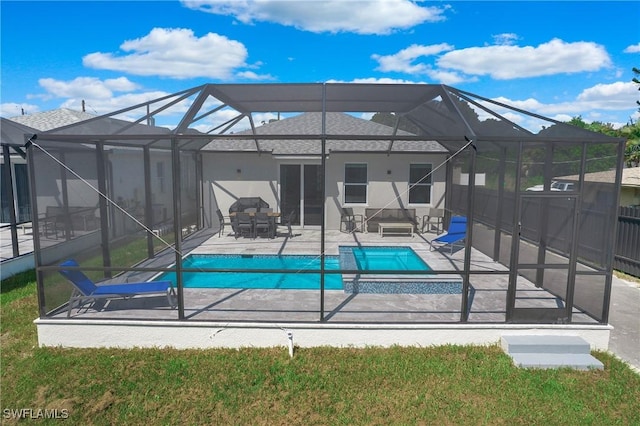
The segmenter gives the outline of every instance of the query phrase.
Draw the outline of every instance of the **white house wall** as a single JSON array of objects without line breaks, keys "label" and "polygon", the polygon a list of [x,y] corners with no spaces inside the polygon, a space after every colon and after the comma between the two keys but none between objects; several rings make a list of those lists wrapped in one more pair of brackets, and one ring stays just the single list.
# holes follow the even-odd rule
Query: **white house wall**
[{"label": "white house wall", "polygon": [[[433,172],[432,179],[431,205],[414,205],[408,203],[409,165],[413,163],[432,164],[434,170],[447,158],[443,155],[405,153],[398,153],[388,156],[384,153],[332,153],[326,163],[326,221],[327,229],[340,229],[340,207],[345,206],[343,199],[344,167],[348,163],[366,163],[369,183],[368,188],[367,204],[345,205],[353,208],[355,213],[364,214],[365,208],[415,208],[418,218],[427,214],[430,207],[444,208],[446,167],[442,166]],[[319,159],[311,160],[277,159],[270,154],[244,153],[205,153],[203,158],[204,212],[206,225],[216,227],[217,223],[215,212],[218,207],[226,215],[231,204],[239,197],[262,197],[275,211],[279,211],[279,165],[284,164],[319,164]]]},{"label": "white house wall", "polygon": [[[444,208],[444,200],[446,181],[446,169],[444,165],[432,174],[431,204],[409,204],[409,164],[432,164],[433,170],[437,167],[447,158],[443,155],[404,153],[394,153],[388,157],[385,153],[351,153],[347,154],[333,153],[327,163],[327,184],[326,188],[327,204],[327,228],[332,229],[338,229],[340,225],[340,207],[344,206],[353,208],[354,213],[364,215],[366,208],[415,208],[417,217],[421,217],[427,214],[430,207]],[[368,188],[366,204],[344,204],[344,171],[347,163],[367,163]]]},{"label": "white house wall", "polygon": [[[95,177],[95,173],[96,168],[95,164],[85,162],[86,157],[75,158],[74,154],[68,154],[64,164],[71,169],[85,180],[84,182],[67,172],[67,193],[69,206],[97,206],[99,198],[99,194],[90,186],[97,187],[97,181]],[[62,186],[61,169],[53,163],[48,164],[44,167],[40,167],[36,170],[37,190],[37,206],[38,212],[41,216],[45,214],[48,206],[54,206],[58,207],[64,205]]]},{"label": "white house wall", "polygon": [[205,153],[203,155],[203,194],[204,220],[206,225],[217,227],[216,210],[218,208],[226,215],[231,204],[241,197],[260,197],[268,203],[277,212],[279,208],[279,204],[277,184],[278,172],[278,164],[270,154],[244,153]]}]

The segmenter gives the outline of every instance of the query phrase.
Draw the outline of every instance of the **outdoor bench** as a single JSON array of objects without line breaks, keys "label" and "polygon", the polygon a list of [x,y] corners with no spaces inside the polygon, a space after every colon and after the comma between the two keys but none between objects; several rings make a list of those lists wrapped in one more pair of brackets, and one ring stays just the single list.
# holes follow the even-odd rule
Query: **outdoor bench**
[{"label": "outdoor bench", "polygon": [[400,224],[405,225],[398,228],[407,229],[406,224],[411,225],[409,233],[412,235],[415,230],[418,223],[417,221],[415,209],[397,208],[365,208],[365,219],[367,232],[376,232],[380,233],[380,223],[395,224]]},{"label": "outdoor bench", "polygon": [[96,227],[97,223],[97,218],[95,214],[96,207],[72,206],[66,208],[58,206],[46,206],[46,214],[43,220],[45,235],[54,234],[57,239],[59,231],[64,231],[66,222],[68,221],[72,234],[74,230],[82,230],[87,231]]}]

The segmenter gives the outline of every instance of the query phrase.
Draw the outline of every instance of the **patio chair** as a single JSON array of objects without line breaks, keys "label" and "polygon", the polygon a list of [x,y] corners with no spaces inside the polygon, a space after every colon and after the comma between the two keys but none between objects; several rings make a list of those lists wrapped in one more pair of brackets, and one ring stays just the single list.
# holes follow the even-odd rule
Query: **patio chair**
[{"label": "patio chair", "polygon": [[239,236],[247,236],[253,239],[254,235],[254,222],[250,214],[245,212],[238,212],[234,217],[234,226],[235,236],[236,240]]},{"label": "patio chair", "polygon": [[444,209],[434,208],[430,208],[428,214],[423,216],[422,227],[422,233],[430,231],[435,228],[436,233],[442,233],[443,227]]},{"label": "patio chair", "polygon": [[282,218],[280,224],[278,225],[282,226],[286,226],[287,228],[287,235],[289,238],[293,238],[294,236],[292,229],[292,223],[294,219],[295,215],[295,210],[292,210],[287,216]]},{"label": "patio chair", "polygon": [[341,213],[340,232],[342,232],[344,223],[346,232],[357,231],[363,232],[363,228],[364,220],[362,214],[354,214],[353,208],[349,208],[341,207]]},{"label": "patio chair", "polygon": [[460,216],[453,216],[451,219],[448,230],[435,238],[430,243],[430,251],[434,249],[450,246],[452,255],[454,246],[462,241],[466,238],[466,233],[467,221],[466,217]]},{"label": "patio chair", "polygon": [[[95,302],[99,299],[127,299],[136,296],[149,296],[166,295],[169,303],[173,309],[176,305],[176,294],[171,281],[159,281],[128,283],[109,284],[97,285],[81,271],[76,269],[60,269],[60,274],[73,284],[74,288],[68,303],[67,317],[70,317],[71,311],[75,305],[79,308],[85,304],[91,302]],[[63,268],[75,268],[79,266],[73,258],[60,264]]]},{"label": "patio chair", "polygon": [[233,224],[232,223],[229,217],[225,218],[225,217],[220,209],[217,209],[216,212],[219,222],[220,226],[219,233],[218,232],[219,238],[224,232],[225,226],[227,225],[231,226]]},{"label": "patio chair", "polygon": [[270,217],[267,212],[260,211],[255,213],[254,231],[256,238],[260,234],[266,234],[269,238],[273,238],[275,234],[275,223],[273,217]]}]

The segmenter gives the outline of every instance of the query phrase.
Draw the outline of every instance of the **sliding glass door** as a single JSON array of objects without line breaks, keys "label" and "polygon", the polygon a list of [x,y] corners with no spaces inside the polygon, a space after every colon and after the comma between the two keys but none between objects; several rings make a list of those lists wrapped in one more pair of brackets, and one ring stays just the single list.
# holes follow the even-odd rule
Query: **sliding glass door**
[{"label": "sliding glass door", "polygon": [[317,164],[284,164],[280,166],[280,183],[281,211],[283,215],[288,215],[291,211],[295,211],[293,225],[314,226],[321,226],[323,204],[322,193],[322,185],[321,166]]}]

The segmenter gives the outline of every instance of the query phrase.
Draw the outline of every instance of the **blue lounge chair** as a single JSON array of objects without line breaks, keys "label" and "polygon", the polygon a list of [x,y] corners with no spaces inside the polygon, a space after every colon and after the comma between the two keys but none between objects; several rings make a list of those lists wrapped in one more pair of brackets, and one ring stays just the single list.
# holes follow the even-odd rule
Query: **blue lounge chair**
[{"label": "blue lounge chair", "polygon": [[[79,308],[83,305],[90,302],[94,302],[98,299],[109,299],[130,298],[139,295],[166,295],[172,308],[176,306],[176,294],[171,281],[157,281],[133,283],[97,285],[82,272],[77,269],[61,269],[59,272],[74,285],[74,289],[69,300],[68,306],[67,317],[70,317],[71,311],[75,304]],[[64,262],[59,265],[64,268],[69,267],[75,268],[79,266],[75,260],[71,259]]]},{"label": "blue lounge chair", "polygon": [[451,253],[453,253],[454,246],[458,243],[462,242],[466,237],[467,220],[466,217],[460,216],[453,216],[451,219],[448,230],[435,238],[430,243],[430,251],[432,250],[450,245],[451,249]]}]

